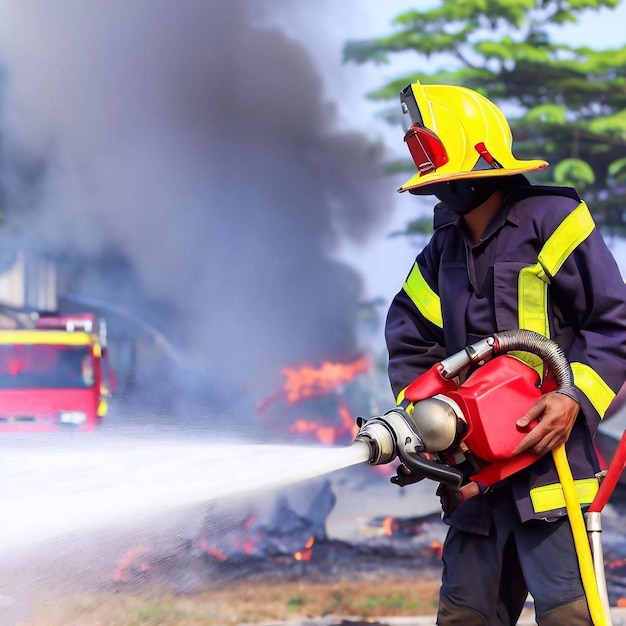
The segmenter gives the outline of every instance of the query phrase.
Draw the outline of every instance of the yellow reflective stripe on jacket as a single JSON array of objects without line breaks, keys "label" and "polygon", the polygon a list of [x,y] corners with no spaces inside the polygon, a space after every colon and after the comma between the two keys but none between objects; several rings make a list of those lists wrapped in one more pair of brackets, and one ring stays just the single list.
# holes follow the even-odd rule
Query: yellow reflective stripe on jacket
[{"label": "yellow reflective stripe on jacket", "polygon": [[593,219],[585,202],[580,202],[576,209],[565,218],[546,242],[539,253],[537,264],[531,267],[524,268],[519,272],[518,287],[518,319],[520,328],[535,331],[549,338],[549,323],[547,307],[547,288],[550,281],[556,274],[575,248],[589,236],[595,227]]},{"label": "yellow reflective stripe on jacket", "polygon": [[[593,219],[586,204],[582,201],[573,212],[567,216],[548,239],[540,251],[537,264],[520,270],[518,282],[518,315],[519,327],[537,332],[547,337],[550,337],[548,310],[548,288],[551,278],[555,276],[571,253],[591,234],[595,227]],[[572,363],[575,384],[587,397],[602,418],[615,394],[597,372],[587,365],[580,363]],[[534,367],[538,363],[529,355],[519,353],[518,356]]]},{"label": "yellow reflective stripe on jacket", "polygon": [[539,261],[551,278],[555,275],[575,248],[591,234],[595,226],[592,216],[586,204],[582,201],[575,210],[564,219],[544,245],[538,256]]},{"label": "yellow reflective stripe on jacket", "polygon": [[[582,201],[559,225],[543,246],[538,255],[538,261],[534,266],[523,268],[518,275],[518,320],[519,328],[533,331],[550,338],[548,307],[548,285],[575,248],[589,236],[595,227],[593,219],[586,204]],[[541,369],[541,360],[537,357],[524,352],[515,354],[537,369]]]},{"label": "yellow reflective stripe on jacket", "polygon": [[416,261],[403,287],[404,291],[406,292],[421,314],[432,323],[440,328],[443,328],[443,322],[440,298],[429,286],[423,276]]},{"label": "yellow reflective stripe on jacket", "polygon": [[583,391],[602,419],[605,414],[610,404],[616,395],[596,371],[588,365],[578,362],[573,362],[571,366],[576,387]]},{"label": "yellow reflective stripe on jacket", "polygon": [[[534,488],[530,492],[530,496],[534,511],[537,514],[565,507],[565,500],[562,487],[560,483],[556,483],[548,485]],[[587,505],[592,502],[598,490],[599,486],[598,479],[594,478],[588,479],[580,479],[574,481],[575,488],[578,499],[581,505]]]},{"label": "yellow reflective stripe on jacket", "polygon": [[549,280],[540,262],[534,266],[524,268],[519,272],[518,283],[518,319],[520,328],[534,331],[546,337],[550,337],[547,309],[547,289]]}]

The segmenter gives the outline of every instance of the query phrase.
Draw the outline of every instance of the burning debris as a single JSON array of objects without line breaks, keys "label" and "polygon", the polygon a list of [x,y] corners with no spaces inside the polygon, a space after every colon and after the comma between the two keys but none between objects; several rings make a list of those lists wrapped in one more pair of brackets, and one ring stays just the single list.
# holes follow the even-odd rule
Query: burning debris
[{"label": "burning debris", "polygon": [[329,538],[326,529],[327,518],[335,506],[336,497],[330,483],[326,480],[321,485],[304,512],[297,512],[284,494],[278,496],[267,520],[256,510],[241,512],[220,508],[209,510],[199,531],[191,537],[176,540],[169,544],[140,544],[130,549],[120,560],[111,581],[116,589],[136,588],[154,582],[165,584],[177,592],[188,592],[208,588],[219,588],[239,580],[261,580],[270,577],[280,581],[333,579],[349,576],[370,575],[374,572],[411,572],[414,576],[440,569],[440,547],[445,530],[438,513],[408,519],[394,518],[374,519],[359,528],[357,537],[351,542]]},{"label": "burning debris", "polygon": [[[216,506],[208,510],[198,531],[187,537],[135,546],[122,556],[110,582],[116,590],[136,590],[147,584],[159,583],[179,594],[221,588],[240,581],[274,581],[278,584],[297,580],[315,582],[376,577],[437,578],[441,572],[441,555],[447,528],[442,522],[439,511],[413,516],[378,515],[368,519],[356,519],[354,534],[349,540],[340,540],[327,535],[327,520],[336,503],[336,497],[330,482],[326,480],[317,487],[304,511],[297,511],[285,494],[279,494],[267,514],[254,507],[242,511]],[[616,514],[606,515],[604,534],[606,574],[611,606],[626,605],[626,546],[622,517]]]},{"label": "burning debris", "polygon": [[421,549],[427,537],[431,539],[429,546],[441,557],[443,535],[441,531],[446,529],[442,524],[440,511],[429,514],[411,517],[379,516],[368,521],[360,526],[360,533],[371,538],[384,545],[393,545],[396,550],[413,550],[412,542],[417,539]]}]

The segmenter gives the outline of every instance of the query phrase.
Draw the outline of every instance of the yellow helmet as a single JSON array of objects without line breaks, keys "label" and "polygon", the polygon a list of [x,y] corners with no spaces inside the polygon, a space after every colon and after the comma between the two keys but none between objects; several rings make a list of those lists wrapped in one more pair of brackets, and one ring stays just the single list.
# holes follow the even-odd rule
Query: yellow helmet
[{"label": "yellow helmet", "polygon": [[508,122],[499,108],[482,95],[465,87],[445,85],[422,85],[417,81],[403,89],[400,95],[403,114],[410,116],[411,124],[404,138],[418,170],[398,191],[402,192],[424,187],[430,184],[462,179],[509,176],[544,169],[549,164],[542,160],[517,160],[512,153],[512,135]]}]

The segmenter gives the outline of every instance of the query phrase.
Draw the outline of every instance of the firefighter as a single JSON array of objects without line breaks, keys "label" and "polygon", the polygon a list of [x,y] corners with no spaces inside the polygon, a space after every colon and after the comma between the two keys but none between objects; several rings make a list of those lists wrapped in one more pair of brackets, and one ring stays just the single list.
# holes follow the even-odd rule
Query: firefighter
[{"label": "firefighter", "polygon": [[[517,427],[530,431],[515,452],[529,450],[542,455],[537,462],[484,493],[459,504],[458,494],[440,486],[438,490],[448,528],[443,554],[443,570],[437,619],[439,626],[488,626],[516,624],[530,591],[539,626],[591,624],[563,494],[550,451],[564,442],[581,506],[590,504],[598,488],[599,465],[592,441],[599,424],[626,377],[626,288],[616,263],[597,229],[587,206],[573,188],[531,185],[526,174],[548,167],[544,160],[519,160],[513,155],[511,129],[501,110],[477,92],[460,86],[412,84],[401,92],[401,105],[409,128],[404,138],[418,170],[398,191],[437,197],[434,234],[414,263],[403,286],[391,304],[386,323],[390,383],[400,405],[405,388],[430,366],[477,340],[505,330],[520,328],[536,331],[557,341],[571,362],[575,391],[546,393],[528,413],[519,417]],[[521,354],[533,367],[542,368],[530,355]]]}]

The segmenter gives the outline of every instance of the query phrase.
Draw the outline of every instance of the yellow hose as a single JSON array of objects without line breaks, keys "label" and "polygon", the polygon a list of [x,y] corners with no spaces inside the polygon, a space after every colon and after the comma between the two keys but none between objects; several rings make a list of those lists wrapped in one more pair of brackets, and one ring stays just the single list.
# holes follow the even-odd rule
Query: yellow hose
[{"label": "yellow hose", "polygon": [[565,450],[566,445],[562,444],[551,451],[563,491],[567,512],[572,530],[583,586],[592,620],[594,626],[610,626],[611,622],[604,609],[599,593],[595,575],[592,555],[583,515],[576,492],[573,478]]}]

